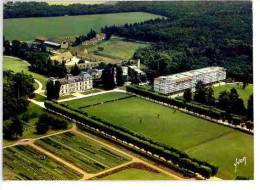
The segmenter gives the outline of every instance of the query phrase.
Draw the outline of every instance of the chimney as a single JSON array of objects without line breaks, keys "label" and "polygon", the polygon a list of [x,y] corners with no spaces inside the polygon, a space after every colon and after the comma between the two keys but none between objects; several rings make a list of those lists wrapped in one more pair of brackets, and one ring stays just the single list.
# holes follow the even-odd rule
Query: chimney
[{"label": "chimney", "polygon": [[137,60],[137,66],[139,70],[140,68],[140,59]]}]

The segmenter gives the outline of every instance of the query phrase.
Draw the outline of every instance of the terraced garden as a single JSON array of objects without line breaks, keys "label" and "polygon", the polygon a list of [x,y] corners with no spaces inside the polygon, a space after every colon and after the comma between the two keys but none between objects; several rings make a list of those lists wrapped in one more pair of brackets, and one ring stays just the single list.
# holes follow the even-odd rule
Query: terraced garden
[{"label": "terraced garden", "polygon": [[73,180],[80,179],[82,176],[78,173],[57,162],[49,157],[37,151],[29,146],[23,146],[19,145],[19,146],[10,147],[3,150],[3,175],[4,179],[9,180]]},{"label": "terraced garden", "polygon": [[105,147],[98,144],[91,140],[81,136],[74,134],[70,132],[67,132],[62,134],[48,137],[48,138],[41,139],[36,141],[36,145],[38,145],[69,162],[78,167],[84,170],[89,173],[95,173],[111,168],[129,161],[130,159],[116,152],[110,150]]},{"label": "terraced garden", "polygon": [[[148,101],[135,97],[132,97],[120,100],[83,108],[80,110],[86,112],[90,116],[95,116],[104,120],[125,128],[159,142],[176,148],[186,152],[193,157],[212,163],[220,167],[217,176],[224,179],[234,179],[238,175],[234,171],[234,162],[237,157],[246,156],[248,161],[246,167],[239,170],[239,175],[251,178],[253,178],[254,159],[253,150],[253,136],[200,118]],[[66,104],[75,109],[78,109],[84,102],[88,102],[90,98],[81,99],[81,104],[75,104],[75,102],[66,102]],[[106,94],[102,96],[95,96],[96,104],[97,100],[102,101],[108,96],[111,98],[112,94]]]}]

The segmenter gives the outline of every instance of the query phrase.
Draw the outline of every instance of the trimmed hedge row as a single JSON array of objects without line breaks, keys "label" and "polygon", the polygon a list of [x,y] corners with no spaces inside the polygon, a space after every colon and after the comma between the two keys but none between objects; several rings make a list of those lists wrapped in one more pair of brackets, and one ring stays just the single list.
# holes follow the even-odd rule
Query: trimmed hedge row
[{"label": "trimmed hedge row", "polygon": [[189,111],[210,117],[210,118],[219,120],[220,119],[224,120],[228,120],[228,122],[235,125],[239,125],[241,122],[241,118],[235,115],[228,114],[224,111],[219,109],[205,106],[201,106],[196,104],[188,103],[186,103],[181,100],[168,98],[167,96],[161,95],[157,93],[143,89],[135,85],[129,85],[131,86],[126,86],[126,90],[131,93],[132,93],[149,98],[157,101],[181,108],[186,109]]},{"label": "trimmed hedge row", "polygon": [[173,148],[174,147],[167,146],[154,141],[124,128],[115,125],[108,122],[95,117],[88,117],[86,113],[85,114],[79,113],[79,112],[50,101],[46,101],[45,104],[46,108],[67,116],[76,120],[81,123],[84,123],[109,135],[116,138],[139,147],[140,148],[154,155],[157,155],[171,161],[172,163],[185,171],[189,171],[192,173],[198,173],[204,177],[207,178],[216,174],[218,170],[218,168],[206,162],[197,160],[198,159],[191,158],[185,153]]}]

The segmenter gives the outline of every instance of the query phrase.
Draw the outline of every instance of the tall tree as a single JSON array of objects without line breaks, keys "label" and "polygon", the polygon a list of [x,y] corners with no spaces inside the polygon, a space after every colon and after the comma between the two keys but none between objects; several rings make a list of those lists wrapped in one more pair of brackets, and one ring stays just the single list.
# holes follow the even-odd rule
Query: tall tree
[{"label": "tall tree", "polygon": [[206,101],[206,90],[205,86],[202,81],[198,81],[195,87],[195,91],[194,100],[201,103],[205,103]]},{"label": "tall tree", "polygon": [[254,107],[253,102],[254,104],[253,99],[253,94],[251,94],[248,100],[247,111],[247,115],[248,119],[252,120],[254,119],[253,115],[254,117]]},{"label": "tall tree", "polygon": [[117,86],[123,86],[124,84],[123,71],[121,66],[116,66],[116,80]]},{"label": "tall tree", "polygon": [[112,64],[108,64],[102,72],[102,79],[103,85],[105,89],[111,89],[115,88],[115,79],[114,66]]},{"label": "tall tree", "polygon": [[205,95],[206,99],[206,101],[205,99],[206,104],[210,105],[214,105],[215,103],[214,91],[212,87],[213,86],[208,86],[206,89]]},{"label": "tall tree", "polygon": [[74,76],[76,76],[80,74],[80,70],[77,64],[75,64],[75,65],[71,67],[71,74]]},{"label": "tall tree", "polygon": [[192,99],[192,94],[191,89],[186,89],[184,92],[183,97],[185,102],[190,102]]}]

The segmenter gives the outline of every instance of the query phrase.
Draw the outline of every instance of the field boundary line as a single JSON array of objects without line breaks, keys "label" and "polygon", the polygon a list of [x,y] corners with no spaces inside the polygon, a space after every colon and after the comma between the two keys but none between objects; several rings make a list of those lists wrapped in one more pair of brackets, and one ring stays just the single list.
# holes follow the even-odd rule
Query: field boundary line
[{"label": "field boundary line", "polygon": [[184,150],[185,152],[190,150],[201,145],[206,144],[209,142],[211,142],[217,140],[222,137],[226,136],[230,134],[235,133],[235,131],[229,131],[224,133],[223,133],[219,135],[209,139],[201,142],[189,147]]}]

